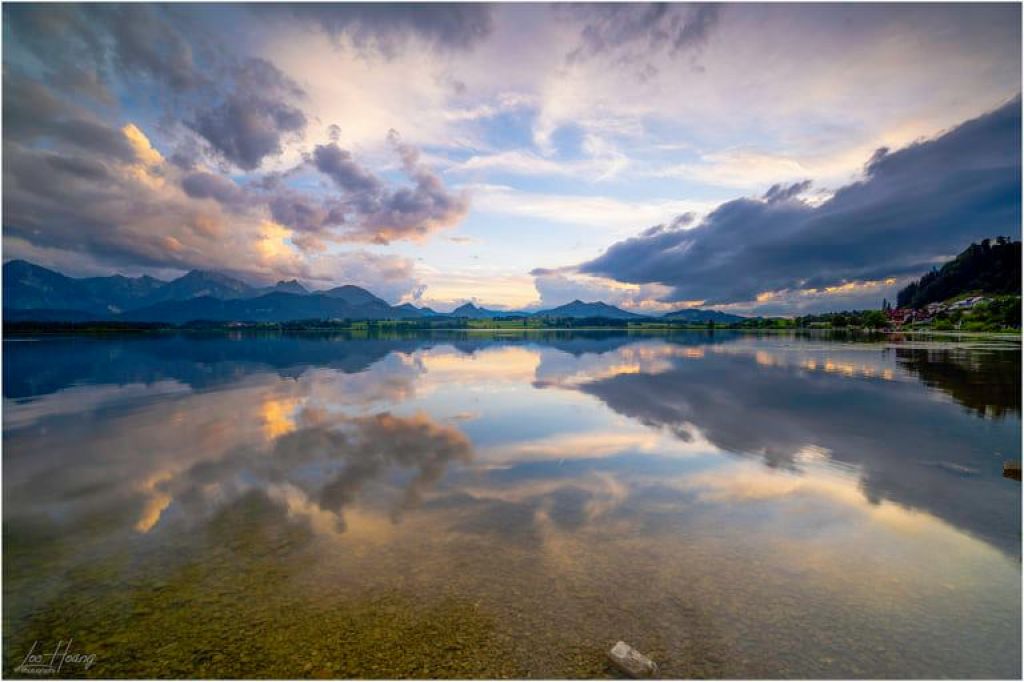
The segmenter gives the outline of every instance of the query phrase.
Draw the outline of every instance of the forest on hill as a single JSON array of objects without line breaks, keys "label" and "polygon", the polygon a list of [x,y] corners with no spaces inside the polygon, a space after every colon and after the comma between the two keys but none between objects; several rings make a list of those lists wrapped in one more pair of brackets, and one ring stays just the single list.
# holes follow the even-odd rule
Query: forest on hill
[{"label": "forest on hill", "polygon": [[942,302],[959,295],[970,293],[1001,294],[1021,294],[1021,242],[1000,236],[994,241],[987,239],[980,243],[973,243],[955,258],[938,269],[933,270],[905,287],[897,295],[897,306],[901,308],[921,308],[931,303]]}]

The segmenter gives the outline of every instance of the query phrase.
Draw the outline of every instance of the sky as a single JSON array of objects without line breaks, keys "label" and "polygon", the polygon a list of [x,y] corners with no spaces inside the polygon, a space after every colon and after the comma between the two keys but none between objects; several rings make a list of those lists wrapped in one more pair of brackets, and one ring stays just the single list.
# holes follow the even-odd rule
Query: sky
[{"label": "sky", "polygon": [[215,270],[259,284],[294,278],[315,289],[356,283],[389,300],[449,310],[466,301],[499,309],[538,309],[582,298],[650,314],[699,305],[740,313],[782,315],[877,306],[901,286],[986,236],[1021,236],[1021,9],[1019,4],[265,4],[4,4],[3,9],[3,259],[21,258],[77,276],[118,273],[172,278],[192,269]]}]

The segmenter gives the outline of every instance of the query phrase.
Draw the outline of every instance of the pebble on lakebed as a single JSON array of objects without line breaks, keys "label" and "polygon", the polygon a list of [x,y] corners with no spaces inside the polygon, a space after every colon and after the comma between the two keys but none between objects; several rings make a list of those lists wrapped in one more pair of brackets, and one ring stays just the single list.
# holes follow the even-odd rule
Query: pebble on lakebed
[{"label": "pebble on lakebed", "polygon": [[619,640],[609,652],[608,656],[612,663],[622,672],[634,679],[653,677],[657,672],[657,666],[652,660],[624,642]]},{"label": "pebble on lakebed", "polygon": [[1003,477],[1010,478],[1019,481],[1021,480],[1021,463],[1018,461],[1006,461],[1003,465]]}]

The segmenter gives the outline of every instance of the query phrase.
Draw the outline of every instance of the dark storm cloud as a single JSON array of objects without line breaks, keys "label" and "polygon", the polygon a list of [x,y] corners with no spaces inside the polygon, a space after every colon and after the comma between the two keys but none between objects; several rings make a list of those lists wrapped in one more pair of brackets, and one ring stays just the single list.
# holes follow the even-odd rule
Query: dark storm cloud
[{"label": "dark storm cloud", "polygon": [[4,140],[16,140],[24,145],[39,141],[50,145],[59,144],[102,155],[127,160],[134,159],[134,151],[120,130],[110,127],[89,111],[59,98],[57,93],[45,85],[19,74],[5,72],[3,80],[3,112]]},{"label": "dark storm cloud", "polygon": [[[123,266],[164,267],[186,267],[190,264],[179,254],[167,250],[163,237],[171,233],[167,226],[173,222],[180,230],[191,230],[196,223],[196,215],[178,203],[156,203],[146,187],[125,181],[124,164],[113,162],[100,163],[97,156],[82,156],[26,147],[13,142],[4,142],[3,199],[5,250],[14,257],[33,258],[32,251],[24,252],[25,247],[67,252],[63,264],[75,270],[97,261]],[[21,244],[6,239],[22,240]]]},{"label": "dark storm cloud", "polygon": [[193,46],[174,22],[165,7],[138,3],[97,7],[97,11],[113,37],[114,58],[121,72],[132,72],[149,77],[175,90],[188,90],[203,84],[207,79],[197,70],[193,57]]},{"label": "dark storm cloud", "polygon": [[880,151],[869,162],[864,180],[841,188],[833,197],[816,207],[795,198],[805,186],[773,187],[763,200],[744,198],[722,204],[693,229],[658,229],[612,245],[603,255],[580,266],[581,271],[635,284],[657,283],[674,287],[669,300],[704,300],[710,303],[748,302],[764,291],[809,289],[916,274],[930,269],[936,261],[958,253],[972,241],[997,235],[1019,235],[1021,219],[1021,118],[1019,97],[996,110],[954,128],[934,140],[920,142],[895,152]]},{"label": "dark storm cloud", "polygon": [[346,35],[357,47],[375,49],[391,55],[411,37],[416,37],[439,49],[469,49],[493,31],[492,5],[469,3],[297,3],[283,5],[255,5],[250,10],[258,15],[274,12],[287,13],[301,21],[316,27],[335,39]]},{"label": "dark storm cloud", "polygon": [[114,102],[110,92],[111,78],[142,77],[177,92],[193,89],[208,83],[208,79],[197,66],[195,56],[197,52],[209,55],[216,51],[183,15],[168,6],[138,3],[120,4],[47,4],[12,5],[3,7],[5,22],[9,24],[14,46],[10,53],[5,48],[5,60],[18,53],[32,56],[42,68],[45,81],[110,104]]},{"label": "dark storm cloud", "polygon": [[[10,23],[11,45],[4,44],[5,80],[16,74],[62,91],[61,99],[83,94],[107,106],[115,105],[113,90],[128,87],[142,97],[153,88],[169,120],[182,120],[209,145],[211,151],[240,168],[252,171],[267,157],[280,154],[284,135],[301,133],[307,120],[299,105],[305,93],[269,61],[231,54],[209,29],[215,24],[199,20],[199,14],[172,6],[134,3],[122,4],[23,6],[4,9],[5,21]],[[72,135],[85,138],[87,130],[71,130]]]},{"label": "dark storm cloud", "polygon": [[[718,21],[720,8],[713,4],[681,5],[662,3],[648,4],[611,3],[605,4],[569,5],[563,10],[583,22],[579,45],[566,56],[570,62],[607,53],[615,53],[620,51],[635,52],[635,56],[645,56],[652,52],[664,50],[673,55],[704,45]],[[628,61],[632,59],[628,55],[622,55]]]},{"label": "dark storm cloud", "polygon": [[101,27],[94,26],[80,6],[52,3],[8,3],[3,6],[3,17],[6,30],[4,48],[5,82],[11,70],[11,64],[19,59],[34,62],[39,71],[40,80],[68,91],[88,96],[109,105],[114,101],[107,85],[106,44]]},{"label": "dark storm cloud", "polygon": [[242,169],[251,170],[257,168],[265,157],[280,154],[282,140],[286,134],[300,132],[306,127],[306,116],[291,103],[305,96],[302,89],[268,61],[257,58],[251,58],[241,63],[234,71],[230,94],[221,102],[209,108],[199,111],[191,125],[222,156]]},{"label": "dark storm cloud", "polygon": [[105,165],[87,157],[65,156],[53,154],[43,156],[49,166],[58,172],[90,181],[107,181],[111,176]]}]

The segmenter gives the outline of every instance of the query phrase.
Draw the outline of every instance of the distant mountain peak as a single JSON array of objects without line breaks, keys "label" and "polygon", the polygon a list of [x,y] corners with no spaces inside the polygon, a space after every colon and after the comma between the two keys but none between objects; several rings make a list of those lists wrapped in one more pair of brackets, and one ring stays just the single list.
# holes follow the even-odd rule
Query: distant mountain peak
[{"label": "distant mountain peak", "polygon": [[678,310],[666,313],[662,316],[663,318],[697,323],[716,322],[728,323],[737,322],[746,319],[745,317],[712,309],[692,308],[685,308]]},{"label": "distant mountain peak", "polygon": [[310,291],[295,279],[289,280],[279,280],[272,288],[271,290],[280,292],[300,294],[308,294]]},{"label": "distant mountain peak", "polygon": [[393,307],[372,293],[355,285],[343,285],[327,291],[311,292],[295,279],[278,281],[274,286],[255,287],[223,273],[194,269],[169,282],[147,277],[129,277],[114,275],[105,277],[73,278],[26,261],[12,260],[4,264],[3,308],[7,311],[18,311],[19,319],[30,319],[33,314],[40,315],[40,319],[61,320],[116,319],[155,322],[181,323],[195,320],[218,321],[285,321],[302,319],[403,319],[437,315],[434,311],[408,304]]},{"label": "distant mountain peak", "polygon": [[225,274],[213,271],[200,269],[194,269],[189,271],[177,280],[204,280],[242,284],[244,283]]},{"label": "distant mountain peak", "polygon": [[473,319],[483,319],[496,317],[507,314],[501,311],[497,311],[478,306],[471,302],[466,302],[452,311],[450,315],[454,317],[463,317]]},{"label": "distant mountain peak", "polygon": [[390,307],[388,303],[367,290],[357,286],[348,284],[350,285],[343,285],[319,292],[323,295],[333,298],[340,299],[351,305],[382,305]]},{"label": "distant mountain peak", "polygon": [[566,304],[549,309],[538,311],[536,315],[541,316],[583,318],[588,317],[600,317],[612,319],[639,319],[645,316],[627,311],[601,301],[587,303],[577,299]]}]

